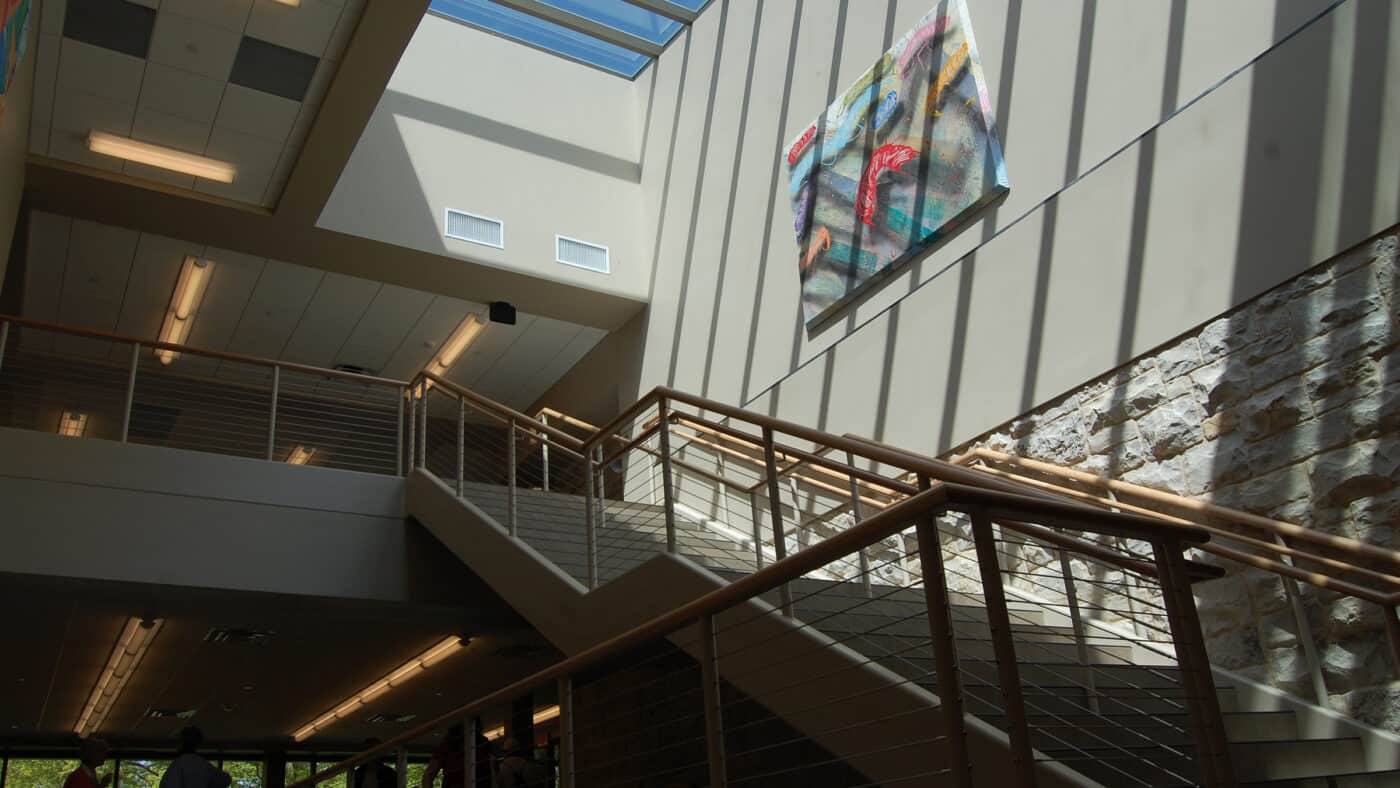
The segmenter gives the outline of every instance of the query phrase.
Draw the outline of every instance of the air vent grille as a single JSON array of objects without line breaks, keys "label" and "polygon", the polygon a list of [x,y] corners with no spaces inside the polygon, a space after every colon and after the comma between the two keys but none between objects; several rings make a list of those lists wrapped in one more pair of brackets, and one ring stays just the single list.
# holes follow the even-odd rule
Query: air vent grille
[{"label": "air vent grille", "polygon": [[447,237],[498,248],[504,248],[504,225],[502,221],[449,208],[446,210],[445,233]]},{"label": "air vent grille", "polygon": [[147,711],[147,717],[161,719],[161,718],[190,719],[195,716],[197,710],[191,709],[164,709],[152,708]]},{"label": "air vent grille", "polygon": [[221,644],[265,645],[269,638],[275,633],[268,630],[259,630],[235,628],[215,628],[209,630],[204,639],[207,642]]},{"label": "air vent grille", "polygon": [[563,236],[556,236],[556,256],[557,262],[605,274],[610,272],[609,251],[607,247],[586,242]]},{"label": "air vent grille", "polygon": [[408,713],[376,713],[366,718],[366,721],[372,724],[383,724],[404,723],[409,722],[416,718],[416,714]]}]

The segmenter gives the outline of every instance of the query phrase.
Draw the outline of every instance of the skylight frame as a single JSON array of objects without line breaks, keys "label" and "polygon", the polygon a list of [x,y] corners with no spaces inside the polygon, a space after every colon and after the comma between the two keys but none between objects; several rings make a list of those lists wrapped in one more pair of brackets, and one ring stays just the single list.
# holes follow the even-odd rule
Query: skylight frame
[{"label": "skylight frame", "polygon": [[[561,8],[559,4],[574,5],[589,0],[432,0],[428,13],[629,81],[635,81],[667,47],[685,32],[697,16],[713,0],[618,0],[645,13],[650,13],[677,25],[662,44],[649,40],[644,33],[626,30],[604,19],[586,16],[579,10]],[[595,60],[589,58],[587,52],[570,52],[544,41],[530,40],[528,34],[537,34],[542,38],[561,37],[563,42],[576,41],[582,49],[594,48],[605,55]],[[498,14],[510,23],[523,25],[530,29],[510,31],[504,23],[500,29],[484,21],[457,15],[474,11],[485,15]],[[454,12],[453,2],[467,7]]]}]

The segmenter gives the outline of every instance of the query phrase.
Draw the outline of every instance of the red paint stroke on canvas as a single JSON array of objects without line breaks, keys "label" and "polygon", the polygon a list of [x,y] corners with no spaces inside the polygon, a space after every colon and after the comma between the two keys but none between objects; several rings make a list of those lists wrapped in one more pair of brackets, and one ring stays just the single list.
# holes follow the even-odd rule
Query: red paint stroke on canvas
[{"label": "red paint stroke on canvas", "polygon": [[820,253],[830,249],[832,240],[830,233],[826,227],[822,226],[817,228],[810,243],[806,254],[800,265],[800,272],[805,272],[812,264]]},{"label": "red paint stroke on canvas", "polygon": [[879,176],[886,170],[899,170],[902,166],[918,157],[918,152],[911,147],[894,144],[886,144],[875,151],[866,169],[856,203],[857,214],[864,224],[874,226],[873,217],[876,206],[876,191]]},{"label": "red paint stroke on canvas", "polygon": [[794,144],[790,150],[787,159],[790,166],[795,165],[798,159],[807,146],[812,140],[816,133],[816,125],[812,124]]}]

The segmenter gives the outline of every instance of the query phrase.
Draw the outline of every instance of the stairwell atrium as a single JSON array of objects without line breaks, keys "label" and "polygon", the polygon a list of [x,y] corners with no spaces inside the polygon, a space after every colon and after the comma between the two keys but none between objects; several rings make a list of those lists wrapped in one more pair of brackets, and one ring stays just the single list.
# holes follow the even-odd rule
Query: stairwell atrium
[{"label": "stairwell atrium", "polygon": [[1229,786],[1400,787],[1400,6],[1390,0],[1065,0],[0,0],[0,775],[0,788],[173,785],[197,768],[240,788],[592,786]]}]

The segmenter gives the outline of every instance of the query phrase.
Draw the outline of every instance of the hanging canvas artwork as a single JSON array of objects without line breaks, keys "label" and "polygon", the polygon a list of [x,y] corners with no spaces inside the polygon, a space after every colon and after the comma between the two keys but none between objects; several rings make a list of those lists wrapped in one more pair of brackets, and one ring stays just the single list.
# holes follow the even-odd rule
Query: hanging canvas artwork
[{"label": "hanging canvas artwork", "polygon": [[847,303],[927,247],[953,233],[1008,190],[1009,183],[964,0],[946,0],[927,15],[786,148],[804,314],[809,330],[833,316]]},{"label": "hanging canvas artwork", "polygon": [[30,0],[0,0],[0,122],[3,122],[6,98],[19,66],[24,56],[29,20]]}]

